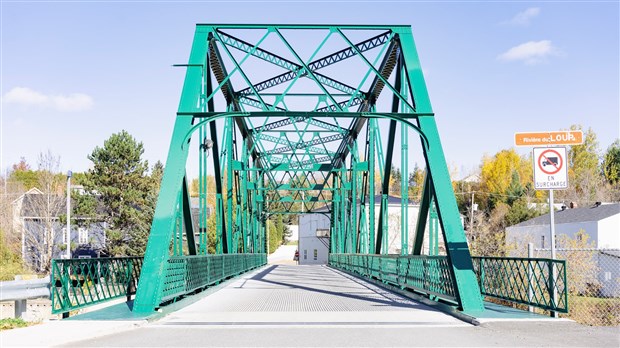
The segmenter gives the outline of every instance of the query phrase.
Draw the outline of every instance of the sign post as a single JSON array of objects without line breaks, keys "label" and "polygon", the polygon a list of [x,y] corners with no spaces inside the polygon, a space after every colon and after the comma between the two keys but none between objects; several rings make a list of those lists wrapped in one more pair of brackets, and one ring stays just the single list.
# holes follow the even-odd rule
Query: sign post
[{"label": "sign post", "polygon": [[[578,145],[583,143],[583,134],[581,130],[574,131],[555,131],[520,133],[515,133],[515,146],[548,146],[535,148],[533,150],[534,177],[535,189],[542,190],[549,190],[550,231],[551,237],[551,258],[556,259],[555,231],[554,216],[554,190],[568,188],[567,158],[566,145]],[[553,303],[557,304],[556,270],[553,264],[549,286],[553,288],[552,299]],[[553,317],[558,317],[557,311],[551,311]],[[551,146],[564,146],[562,147],[549,147]]]},{"label": "sign post", "polygon": [[[568,187],[567,158],[565,146],[555,148],[533,148],[534,170],[534,180],[536,189],[549,189],[550,232],[551,236],[551,258],[555,260],[556,256],[555,234],[554,213],[554,198],[553,194],[555,189],[565,189]],[[554,265],[552,268],[550,285],[553,289],[553,303],[557,305],[556,269]],[[557,318],[557,312],[553,312],[553,316]]]}]

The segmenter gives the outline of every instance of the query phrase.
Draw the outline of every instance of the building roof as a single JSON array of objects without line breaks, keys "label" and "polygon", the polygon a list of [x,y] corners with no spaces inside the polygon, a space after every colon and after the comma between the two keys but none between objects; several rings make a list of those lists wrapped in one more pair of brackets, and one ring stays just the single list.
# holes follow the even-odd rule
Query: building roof
[{"label": "building roof", "polygon": [[[36,188],[33,188],[21,195],[18,199],[13,202],[15,206],[20,210],[18,212],[21,218],[39,218],[51,214],[52,217],[58,217],[58,216],[66,213],[66,196],[56,193],[48,195]],[[102,201],[99,196],[95,195],[95,198],[97,202],[96,211],[99,214],[105,214],[105,208]],[[21,205],[16,204],[21,200]],[[75,216],[72,218],[81,218]],[[72,205],[76,204],[74,201]]]},{"label": "building roof", "polygon": [[[554,214],[554,218],[555,224],[559,224],[574,223],[599,221],[614,215],[620,214],[620,203],[616,203],[612,204],[604,204],[596,206],[568,209],[556,211]],[[550,221],[550,217],[548,213],[512,226],[510,227],[519,227],[543,225],[549,225]]]}]

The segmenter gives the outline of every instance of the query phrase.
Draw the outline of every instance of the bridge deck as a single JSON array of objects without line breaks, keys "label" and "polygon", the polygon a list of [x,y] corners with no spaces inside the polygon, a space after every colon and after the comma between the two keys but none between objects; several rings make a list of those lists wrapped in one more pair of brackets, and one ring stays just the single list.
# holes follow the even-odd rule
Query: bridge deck
[{"label": "bridge deck", "polygon": [[377,286],[324,266],[273,265],[242,277],[221,290],[191,305],[172,314],[161,322],[160,325],[325,325],[460,325],[467,325],[457,319],[424,305],[385,290]]},{"label": "bridge deck", "polygon": [[600,347],[618,345],[617,329],[583,327],[570,321],[544,320],[497,321],[478,326],[466,324],[433,309],[393,294],[366,282],[323,266],[306,266],[278,265],[268,267],[242,276],[228,285],[188,306],[154,322],[139,321],[63,320],[51,325],[38,325],[11,333],[0,334],[0,341],[8,346],[37,346],[60,345],[74,347],[187,347],[196,346],[267,347],[377,347],[448,346],[488,347],[503,346],[539,346],[543,345]]}]

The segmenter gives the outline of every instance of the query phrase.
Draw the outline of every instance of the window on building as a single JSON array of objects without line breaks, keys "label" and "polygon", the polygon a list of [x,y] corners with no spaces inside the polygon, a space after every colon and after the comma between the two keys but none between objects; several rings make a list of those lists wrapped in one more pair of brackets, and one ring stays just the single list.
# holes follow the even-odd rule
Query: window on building
[{"label": "window on building", "polygon": [[304,249],[304,260],[307,260],[307,251],[308,250]]},{"label": "window on building", "polygon": [[329,237],[330,235],[330,230],[328,229],[317,229],[316,232],[316,237]]},{"label": "window on building", "polygon": [[87,244],[88,242],[88,230],[85,228],[80,227],[79,229],[78,227],[78,243],[81,244]]},{"label": "window on building", "polygon": [[314,249],[314,260],[317,260],[318,256],[318,250],[316,249]]}]

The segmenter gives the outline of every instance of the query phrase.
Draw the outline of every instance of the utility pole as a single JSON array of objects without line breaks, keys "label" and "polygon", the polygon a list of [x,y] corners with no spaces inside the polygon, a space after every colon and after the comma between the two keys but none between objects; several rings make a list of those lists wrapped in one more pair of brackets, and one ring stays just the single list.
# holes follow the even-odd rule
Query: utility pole
[{"label": "utility pole", "polygon": [[71,257],[70,242],[71,242],[70,237],[71,237],[70,228],[70,222],[71,200],[70,195],[71,197],[70,184],[72,175],[72,171],[70,169],[67,173],[67,196],[66,207],[67,211],[66,218],[67,216],[66,227],[66,259],[70,259]]},{"label": "utility pole", "polygon": [[475,192],[472,191],[471,194],[471,198],[470,217],[470,231],[469,231],[472,237],[473,237],[473,233],[474,217],[474,206]]}]

